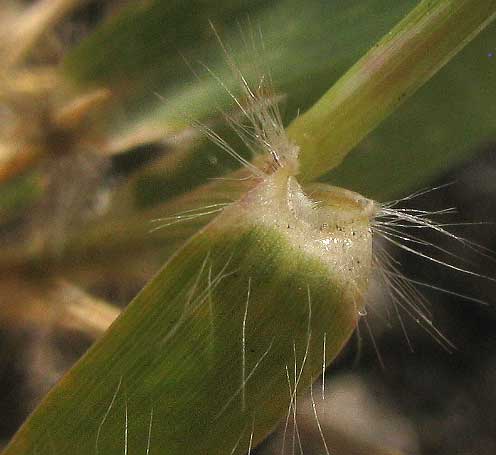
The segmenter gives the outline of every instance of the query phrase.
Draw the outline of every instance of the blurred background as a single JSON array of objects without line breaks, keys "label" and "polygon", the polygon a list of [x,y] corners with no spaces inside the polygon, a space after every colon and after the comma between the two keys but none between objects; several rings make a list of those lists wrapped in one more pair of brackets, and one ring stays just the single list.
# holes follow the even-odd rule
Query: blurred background
[{"label": "blurred background", "polygon": [[[209,20],[244,74],[255,81],[259,74],[270,74],[285,123],[310,106],[362,55],[418,2],[410,0],[248,0],[214,1],[49,0],[17,1],[5,0],[0,11],[0,281],[0,447],[5,444],[46,392],[98,337],[176,248],[206,221],[208,217],[154,231],[153,220],[202,203],[203,185],[236,169],[237,164],[190,126],[197,120],[214,129],[248,157],[248,152],[224,123],[220,111],[230,112],[232,101],[210,71],[235,92],[237,87]],[[401,272],[412,279],[452,292],[444,292],[420,285],[434,324],[455,347],[447,351],[416,319],[397,313],[385,286],[372,284],[369,308],[352,340],[315,388],[324,445],[309,398],[299,406],[298,428],[278,429],[254,454],[299,453],[300,441],[305,454],[357,454],[496,454],[496,284],[490,279],[462,273],[400,249],[384,246],[400,265]],[[423,253],[491,278],[496,272],[496,142],[496,26],[492,25],[358,146],[341,166],[322,179],[383,202],[407,196],[420,188],[439,188],[404,202],[402,206],[434,212],[454,207],[458,213],[437,220],[457,224],[447,229],[483,248],[475,247],[436,232],[418,232]],[[325,381],[325,401],[321,399],[321,381]]]}]

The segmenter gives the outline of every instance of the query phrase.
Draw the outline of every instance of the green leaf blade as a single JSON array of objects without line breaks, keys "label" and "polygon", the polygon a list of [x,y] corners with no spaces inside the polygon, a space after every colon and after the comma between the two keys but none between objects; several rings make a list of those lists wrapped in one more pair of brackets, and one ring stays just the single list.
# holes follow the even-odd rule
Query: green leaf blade
[{"label": "green leaf blade", "polygon": [[[293,214],[306,209],[298,206],[302,193],[286,175],[274,174],[241,201],[231,207],[199,233],[167,263],[165,267],[137,297],[104,335],[50,393],[22,428],[4,453],[10,455],[34,452],[123,454],[126,446],[129,451],[145,453],[149,432],[151,436],[151,450],[164,450],[171,454],[197,453],[236,454],[246,453],[253,435],[253,445],[265,438],[288,411],[295,389],[304,390],[338,353],[350,336],[356,324],[371,261],[371,240],[367,216],[353,198],[348,200],[335,188],[321,201],[315,227],[310,220]],[[323,228],[322,215],[329,215],[328,207],[333,207],[334,215]],[[349,256],[342,257],[342,248],[349,249]],[[332,236],[332,243],[327,237],[327,228]]]},{"label": "green leaf blade", "polygon": [[301,169],[300,178],[304,181],[312,181],[338,165],[354,146],[434,74],[481,30],[494,19],[496,12],[496,0],[481,1],[475,0],[456,1],[452,0],[439,0],[422,2],[343,76],[312,108],[293,122],[288,129],[289,134],[301,148]]}]

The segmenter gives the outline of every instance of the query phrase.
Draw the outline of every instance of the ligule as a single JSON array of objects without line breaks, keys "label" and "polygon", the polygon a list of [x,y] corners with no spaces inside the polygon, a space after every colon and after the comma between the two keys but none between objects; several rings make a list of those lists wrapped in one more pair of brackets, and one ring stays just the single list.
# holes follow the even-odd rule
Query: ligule
[{"label": "ligule", "polygon": [[[268,434],[294,404],[297,390],[307,391],[310,384],[335,357],[354,330],[367,285],[371,262],[370,203],[354,193],[330,187],[313,188],[313,200],[306,195],[295,180],[284,168],[260,180],[256,187],[238,202],[224,209],[223,213],[192,239],[165,266],[159,274],[137,297],[103,337],[49,395],[12,442],[5,454],[26,453],[36,447],[39,453],[113,453],[120,448],[138,453],[157,449],[153,441],[168,441],[167,453],[245,453]],[[80,396],[88,397],[87,403],[73,412]],[[112,380],[100,381],[93,371],[99,371]],[[50,434],[42,430],[49,421],[55,421]],[[124,359],[136,359],[133,366]]]}]

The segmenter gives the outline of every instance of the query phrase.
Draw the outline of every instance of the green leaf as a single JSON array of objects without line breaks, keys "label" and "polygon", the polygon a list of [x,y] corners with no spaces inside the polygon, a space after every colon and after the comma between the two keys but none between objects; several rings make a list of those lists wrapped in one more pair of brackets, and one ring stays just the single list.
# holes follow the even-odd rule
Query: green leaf
[{"label": "green leaf", "polygon": [[352,189],[373,199],[383,201],[390,200],[429,184],[439,175],[447,172],[473,157],[484,145],[493,141],[496,136],[496,103],[496,68],[494,58],[488,57],[488,50],[493,49],[496,42],[496,27],[493,23],[437,75],[356,147],[338,167],[325,176],[324,180]]},{"label": "green leaf", "polygon": [[301,148],[300,159],[300,180],[312,181],[338,165],[354,146],[440,69],[462,48],[496,17],[496,0],[424,0],[345,74],[313,107],[294,121],[288,128],[288,133]]},{"label": "green leaf", "polygon": [[150,453],[158,451],[181,455],[187,453],[244,454],[268,434],[288,411],[296,390],[304,390],[341,349],[355,327],[371,265],[371,237],[368,217],[359,201],[340,190],[329,188],[315,209],[292,178],[281,171],[263,181],[241,201],[225,210],[222,215],[188,242],[144,289],[104,335],[49,394],[16,435],[3,455],[39,453],[105,454],[144,453],[150,440]]},{"label": "green leaf", "polygon": [[[155,0],[137,8],[130,8],[94,34],[68,55],[64,67],[66,76],[82,87],[106,85],[112,88],[120,102],[119,109],[110,111],[105,121],[111,135],[110,144],[112,151],[145,140],[153,141],[169,137],[189,126],[192,119],[203,121],[217,115],[219,109],[229,110],[232,101],[224,88],[203,68],[207,66],[236,94],[240,93],[238,81],[227,67],[222,51],[207,20],[212,21],[229,51],[249,79],[258,80],[261,68],[270,72],[277,85],[277,92],[286,95],[285,108],[287,118],[293,118],[299,110],[308,108],[340,74],[414,4],[414,0],[401,0],[392,6],[388,0],[341,1],[331,5],[315,0],[306,1],[304,9],[297,0],[270,1],[266,2],[241,0],[225,3],[187,1],[180,6],[161,0]],[[249,13],[250,21],[238,25],[245,12]],[[199,81],[193,73],[192,69],[201,76]],[[333,30],[333,35],[329,41],[329,30]],[[257,36],[260,28],[263,38]]]}]

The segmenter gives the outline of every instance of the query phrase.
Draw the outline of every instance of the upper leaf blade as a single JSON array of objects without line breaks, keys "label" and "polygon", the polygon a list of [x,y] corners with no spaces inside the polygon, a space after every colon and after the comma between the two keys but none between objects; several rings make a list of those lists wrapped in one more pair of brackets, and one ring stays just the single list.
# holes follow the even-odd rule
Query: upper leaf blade
[{"label": "upper leaf blade", "polygon": [[496,17],[496,0],[446,0],[430,1],[424,0],[362,58],[308,111],[296,119],[288,128],[288,132],[301,148],[301,165],[300,178],[304,181],[312,181],[338,165],[352,148],[442,67],[453,56]]}]

